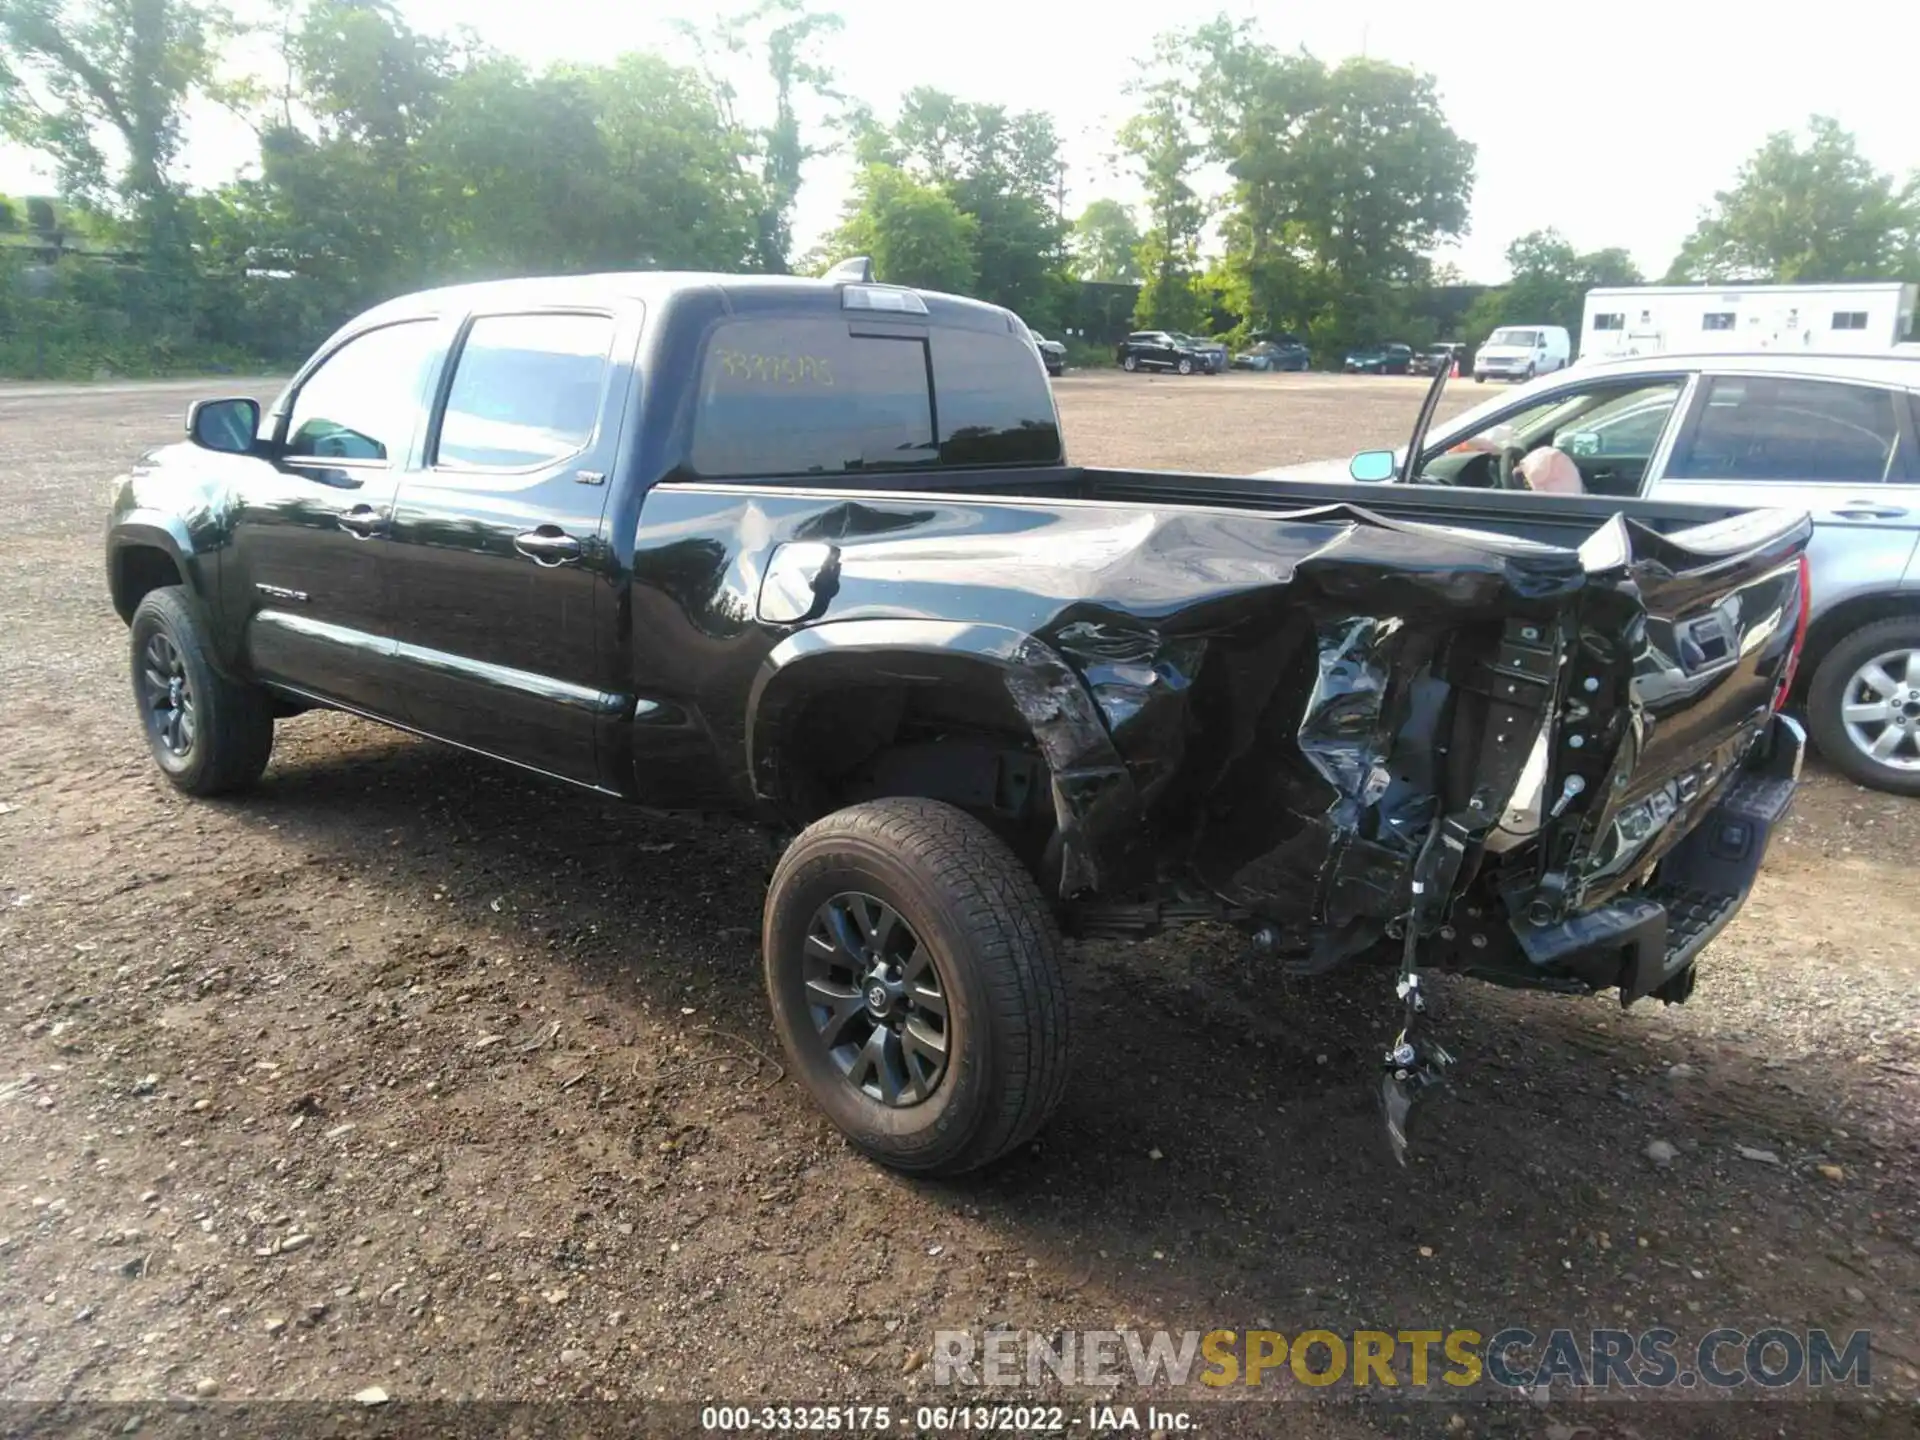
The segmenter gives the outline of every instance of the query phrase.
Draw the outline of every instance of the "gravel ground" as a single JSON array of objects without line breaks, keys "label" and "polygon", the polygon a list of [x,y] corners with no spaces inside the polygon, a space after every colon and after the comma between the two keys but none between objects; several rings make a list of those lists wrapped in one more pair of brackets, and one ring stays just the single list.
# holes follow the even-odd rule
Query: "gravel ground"
[{"label": "gravel ground", "polygon": [[[1920,1198],[1916,1198],[1920,891],[1909,882],[1920,808],[1815,770],[1748,907],[1707,955],[1694,1001],[1670,1010],[1440,984],[1435,1030],[1463,1060],[1452,1092],[1425,1115],[1410,1170],[1387,1162],[1368,1086],[1392,1005],[1378,974],[1281,979],[1211,928],[1132,947],[1072,947],[1077,1072],[1064,1108],[1033,1150],[966,1184],[912,1183],[853,1156],[777,1064],[754,951],[768,852],[743,826],[643,815],[336,714],[285,723],[265,783],[244,801],[187,804],[150,767],[126,694],[124,632],[107,603],[98,543],[105,480],[144,446],[174,435],[186,399],[234,384],[0,388],[1,623],[0,893],[0,1399],[347,1398],[375,1385],[395,1398],[908,1402],[937,1398],[924,1362],[936,1328],[1478,1328],[1871,1329],[1875,1400],[1786,1404],[1293,1404],[1206,1411],[1206,1432],[1335,1435],[1911,1434],[1920,1375]],[[1242,470],[1394,441],[1407,426],[1422,382],[1307,377],[1103,377],[1058,383],[1074,454],[1087,462]]]}]

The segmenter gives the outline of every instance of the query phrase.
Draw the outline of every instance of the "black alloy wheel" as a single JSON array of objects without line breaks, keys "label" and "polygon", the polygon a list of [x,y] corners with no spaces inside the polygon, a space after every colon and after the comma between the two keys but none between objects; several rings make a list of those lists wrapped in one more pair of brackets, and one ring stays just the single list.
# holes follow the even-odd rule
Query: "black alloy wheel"
[{"label": "black alloy wheel", "polygon": [[149,636],[143,651],[136,679],[143,721],[156,752],[163,752],[183,763],[191,758],[196,737],[196,710],[192,683],[181,654],[167,634],[157,631]]},{"label": "black alloy wheel", "polygon": [[915,1106],[932,1096],[946,1074],[948,1055],[948,990],[936,959],[896,910],[874,896],[849,890],[820,904],[808,929],[803,973],[809,1010],[821,1042],[849,1084],[871,1099],[891,1107]]}]

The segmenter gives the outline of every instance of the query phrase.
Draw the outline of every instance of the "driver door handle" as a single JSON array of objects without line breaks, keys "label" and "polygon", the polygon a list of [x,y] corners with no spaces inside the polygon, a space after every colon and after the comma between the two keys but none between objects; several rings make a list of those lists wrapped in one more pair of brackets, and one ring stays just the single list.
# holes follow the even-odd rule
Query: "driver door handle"
[{"label": "driver door handle", "polygon": [[358,538],[368,538],[385,533],[388,527],[389,517],[385,511],[363,504],[337,515],[337,523],[340,528],[353,534]]},{"label": "driver door handle", "polygon": [[552,525],[543,525],[533,530],[519,534],[514,541],[516,550],[544,566],[555,566],[579,560],[582,550],[581,541]]},{"label": "driver door handle", "polygon": [[1904,508],[1884,505],[1868,500],[1855,500],[1835,509],[1835,514],[1848,519],[1898,519],[1909,513]]}]

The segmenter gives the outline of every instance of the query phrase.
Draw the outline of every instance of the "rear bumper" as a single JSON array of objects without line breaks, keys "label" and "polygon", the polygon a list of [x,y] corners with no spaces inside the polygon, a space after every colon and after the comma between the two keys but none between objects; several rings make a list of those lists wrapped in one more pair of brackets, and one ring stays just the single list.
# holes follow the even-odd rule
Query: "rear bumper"
[{"label": "rear bumper", "polygon": [[1670,1001],[1684,1000],[1692,989],[1694,962],[1742,905],[1762,864],[1772,836],[1790,810],[1806,748],[1805,732],[1791,717],[1775,715],[1769,731],[1714,808],[1660,864],[1652,885],[1559,923],[1539,927],[1517,918],[1509,924],[1517,965],[1485,977],[1546,988],[1585,991],[1618,987],[1623,1005],[1650,994]]}]

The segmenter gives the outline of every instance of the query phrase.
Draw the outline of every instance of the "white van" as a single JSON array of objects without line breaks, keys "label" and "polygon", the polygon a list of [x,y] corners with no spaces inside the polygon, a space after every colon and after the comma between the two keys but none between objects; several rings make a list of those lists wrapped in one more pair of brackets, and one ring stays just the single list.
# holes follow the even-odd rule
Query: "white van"
[{"label": "white van", "polygon": [[1474,358],[1473,371],[1476,382],[1484,383],[1489,377],[1523,381],[1565,368],[1571,361],[1571,342],[1568,330],[1557,326],[1504,326],[1495,330],[1480,347]]}]

